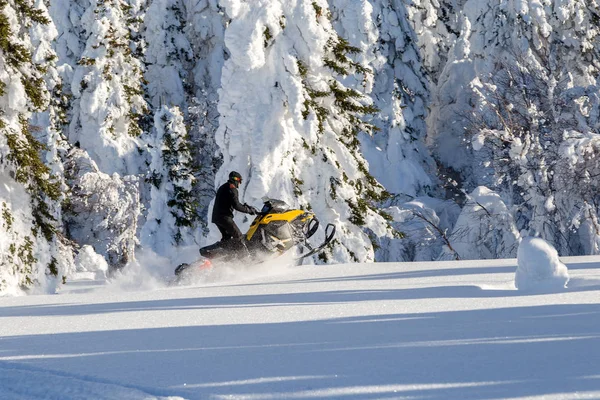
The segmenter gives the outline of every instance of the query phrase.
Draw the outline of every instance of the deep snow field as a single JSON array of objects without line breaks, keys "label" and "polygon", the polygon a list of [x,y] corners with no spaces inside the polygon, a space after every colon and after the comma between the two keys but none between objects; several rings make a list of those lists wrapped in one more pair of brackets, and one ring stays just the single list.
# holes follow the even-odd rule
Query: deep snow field
[{"label": "deep snow field", "polygon": [[168,287],[155,280],[144,281],[143,273],[106,282],[83,279],[66,284],[59,294],[0,298],[0,399],[316,399],[600,399],[600,257],[563,258],[571,278],[566,288],[537,292],[515,290],[514,282],[517,260],[410,263],[390,263],[284,267],[276,265],[216,271],[187,286]]}]

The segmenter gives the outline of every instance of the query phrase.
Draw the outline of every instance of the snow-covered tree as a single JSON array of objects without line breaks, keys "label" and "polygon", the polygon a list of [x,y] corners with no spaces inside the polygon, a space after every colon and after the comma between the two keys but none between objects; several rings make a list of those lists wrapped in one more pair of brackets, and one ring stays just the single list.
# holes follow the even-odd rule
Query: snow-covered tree
[{"label": "snow-covered tree", "polygon": [[183,84],[187,80],[187,72],[184,68],[185,64],[191,63],[193,59],[192,49],[184,33],[185,21],[183,2],[179,0],[154,0],[150,4],[145,14],[144,23],[144,37],[147,44],[144,54],[147,67],[145,78],[148,82],[148,91],[153,107],[158,108],[162,105],[174,105],[184,109],[186,105],[186,91]]},{"label": "snow-covered tree", "polygon": [[141,213],[141,207],[138,177],[129,175],[121,177],[116,173],[109,175],[101,172],[96,164],[84,150],[73,148],[68,155],[65,164],[65,172],[71,191],[68,202],[64,206],[65,212],[64,216],[68,237],[75,240],[81,245],[91,245],[96,252],[104,257],[112,270],[123,268],[129,262],[135,260],[135,250],[139,241],[137,235],[138,219]]},{"label": "snow-covered tree", "polygon": [[80,19],[85,38],[85,46],[72,77],[71,89],[74,97],[73,109],[74,113],[69,134],[69,140],[89,153],[102,172],[111,174],[116,172],[122,175],[139,173],[141,168],[140,153],[142,147],[139,137],[147,127],[149,110],[143,96],[144,80],[141,60],[135,57],[132,48],[136,45],[131,39],[131,29],[139,23],[138,10],[127,3],[112,0],[90,3]]},{"label": "snow-covered tree", "polygon": [[448,54],[459,34],[458,27],[460,23],[461,10],[467,0],[416,0],[412,1],[402,0],[384,0],[383,4],[389,2],[391,6],[397,9],[405,8],[410,23],[414,31],[416,42],[410,45],[417,46],[425,68],[434,83],[437,83],[438,76],[448,61]]},{"label": "snow-covered tree", "polygon": [[241,191],[243,201],[254,204],[264,195],[280,198],[292,204],[312,209],[321,220],[335,222],[338,226],[338,236],[332,250],[322,254],[322,258],[340,261],[371,261],[375,258],[369,232],[374,238],[392,234],[388,222],[373,208],[373,202],[381,200],[385,195],[382,187],[368,171],[368,165],[360,152],[359,132],[372,130],[373,126],[362,119],[364,115],[377,112],[370,99],[343,79],[354,74],[364,75],[372,73],[352,58],[360,50],[338,35],[331,25],[327,3],[323,1],[260,1],[251,3],[229,0],[221,3],[232,20],[225,34],[225,43],[231,55],[224,65],[219,109],[221,116],[217,139],[224,156],[224,164],[216,178],[225,181],[230,170],[237,170],[246,178]]},{"label": "snow-covered tree", "polygon": [[219,97],[218,91],[221,85],[221,72],[227,53],[224,42],[225,28],[228,24],[229,20],[219,5],[217,1],[199,0],[191,0],[185,2],[186,15],[184,32],[193,52],[193,61],[186,67],[188,71],[187,80],[189,135],[194,151],[194,163],[198,169],[196,173],[197,183],[194,187],[194,197],[198,202],[198,211],[200,225],[204,234],[208,234],[208,214],[210,203],[215,197],[215,175],[222,163],[222,157],[215,140],[215,134],[219,125],[218,101]]},{"label": "snow-covered tree", "polygon": [[0,193],[2,220],[0,231],[0,291],[29,287],[35,284],[55,286],[60,280],[46,278],[63,277],[69,273],[73,263],[71,250],[67,244],[60,240],[60,207],[61,193],[60,180],[53,173],[58,172],[60,166],[56,164],[55,130],[51,120],[53,111],[47,111],[51,100],[50,92],[58,83],[54,62],[55,56],[49,42],[57,35],[44,3],[35,5],[29,1],[0,1],[0,179],[3,183]]},{"label": "snow-covered tree", "polygon": [[192,188],[195,181],[188,139],[181,112],[176,107],[170,108],[163,106],[155,115],[155,127],[156,135],[152,145],[153,149],[149,175],[146,179],[152,184],[150,205],[145,224],[141,231],[142,246],[149,246],[159,254],[168,255],[170,250],[175,246],[187,242],[191,237],[189,228],[193,228],[198,217],[196,201],[193,197]]},{"label": "snow-covered tree", "polygon": [[[370,95],[379,111],[371,120],[378,128],[374,135],[361,134],[362,151],[370,166],[370,173],[391,193],[395,195],[391,204],[400,205],[400,199],[409,200],[417,196],[433,192],[435,165],[425,145],[426,128],[425,121],[429,101],[428,74],[422,63],[417,37],[410,22],[406,5],[401,1],[389,1],[371,2],[363,1],[329,0],[332,10],[332,21],[338,33],[348,37],[351,45],[361,50],[355,57],[362,66],[373,72],[360,80],[355,80],[354,84]],[[410,251],[399,252],[398,248],[404,248],[404,240],[386,240],[378,248],[377,261],[410,260],[404,257],[416,254]],[[401,256],[400,260],[387,258],[393,255]],[[389,214],[398,214],[393,210],[389,210]],[[354,77],[348,76],[346,82]]]},{"label": "snow-covered tree", "polygon": [[[538,234],[555,246],[562,255],[579,254],[582,247],[575,228],[590,211],[587,205],[595,203],[590,197],[578,198],[571,194],[574,181],[561,176],[561,172],[566,172],[561,150],[566,137],[573,137],[572,129],[582,134],[597,131],[596,90],[598,71],[598,25],[594,22],[598,17],[598,4],[581,1],[548,3],[531,0],[516,2],[491,1],[487,2],[468,1],[465,5],[460,37],[452,52],[453,59],[442,74],[437,93],[437,105],[430,124],[436,132],[437,155],[445,165],[459,172],[465,190],[483,184],[498,192],[509,207],[514,207],[517,227]],[[578,216],[578,209],[586,212]]]},{"label": "snow-covered tree", "polygon": [[484,186],[477,188],[467,196],[467,200],[449,237],[449,244],[442,254],[441,258],[453,259],[457,256],[463,259],[487,259],[512,258],[516,256],[520,235],[510,209],[505,205],[500,196]]}]

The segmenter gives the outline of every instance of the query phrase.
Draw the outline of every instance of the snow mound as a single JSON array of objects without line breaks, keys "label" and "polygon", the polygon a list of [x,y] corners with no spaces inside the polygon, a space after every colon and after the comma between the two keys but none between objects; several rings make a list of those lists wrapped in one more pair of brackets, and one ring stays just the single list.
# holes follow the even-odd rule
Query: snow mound
[{"label": "snow mound", "polygon": [[517,256],[518,265],[515,276],[515,286],[520,290],[552,290],[564,288],[569,280],[567,267],[560,261],[556,249],[550,244],[541,238],[529,237],[524,237],[521,242],[518,249]]}]

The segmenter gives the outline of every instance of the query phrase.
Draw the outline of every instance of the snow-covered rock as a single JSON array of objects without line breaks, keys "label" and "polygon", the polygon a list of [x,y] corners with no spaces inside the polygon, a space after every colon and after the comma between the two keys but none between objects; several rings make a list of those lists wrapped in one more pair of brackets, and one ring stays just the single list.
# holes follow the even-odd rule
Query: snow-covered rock
[{"label": "snow-covered rock", "polygon": [[560,261],[558,254],[555,248],[543,239],[535,237],[524,237],[519,245],[517,258],[518,266],[515,276],[515,286],[520,290],[537,290],[560,289],[565,287],[569,279],[567,267]]}]

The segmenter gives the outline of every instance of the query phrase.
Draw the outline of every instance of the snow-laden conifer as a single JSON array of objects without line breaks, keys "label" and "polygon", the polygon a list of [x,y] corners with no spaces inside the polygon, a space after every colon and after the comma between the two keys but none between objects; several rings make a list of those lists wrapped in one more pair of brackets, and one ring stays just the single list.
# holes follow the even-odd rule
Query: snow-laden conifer
[{"label": "snow-laden conifer", "polygon": [[192,193],[192,187],[195,181],[188,139],[182,114],[177,107],[170,108],[163,106],[155,115],[155,138],[151,144],[153,149],[149,175],[146,179],[151,185],[151,197],[146,222],[141,231],[142,246],[148,246],[161,255],[169,255],[174,246],[183,244],[192,237],[193,231],[197,217],[197,205]]},{"label": "snow-laden conifer", "polygon": [[219,97],[218,92],[221,85],[221,72],[227,52],[224,42],[224,32],[229,20],[216,1],[201,0],[185,3],[185,26],[183,30],[193,52],[193,60],[187,64],[186,70],[188,70],[186,92],[188,98],[187,121],[189,125],[188,133],[193,149],[194,164],[197,165],[197,183],[194,187],[194,197],[198,202],[199,223],[203,233],[207,235],[210,218],[208,214],[210,203],[215,197],[215,175],[222,162],[221,154],[215,140],[215,134],[219,124],[218,101]]},{"label": "snow-laden conifer", "polygon": [[185,23],[185,11],[182,0],[154,0],[149,3],[144,19],[144,39],[147,44],[144,52],[144,56],[147,67],[145,78],[148,82],[148,92],[152,106],[157,108],[162,105],[177,106],[183,109],[186,105],[186,91],[183,84],[187,79],[187,73],[184,68],[184,64],[190,64],[193,60],[193,54],[189,43],[183,31]]},{"label": "snow-laden conifer", "polygon": [[71,89],[74,99],[74,114],[69,135],[70,141],[88,152],[101,171],[111,174],[116,172],[122,175],[140,173],[140,137],[148,121],[148,107],[143,96],[144,79],[142,61],[134,54],[135,42],[131,40],[133,28],[139,26],[138,5],[111,0],[90,3],[81,17],[80,24],[84,33],[85,46],[72,76]]},{"label": "snow-laden conifer", "polygon": [[[433,83],[437,83],[438,77],[448,60],[448,54],[459,35],[460,14],[466,0],[417,0],[413,1],[399,0],[382,0],[382,4],[390,6],[397,10],[404,9],[416,40],[415,44],[409,41],[409,45],[417,47],[424,67],[428,72]],[[396,25],[392,19],[392,26]],[[403,20],[399,19],[399,25]]]},{"label": "snow-laden conifer", "polygon": [[250,3],[229,0],[221,3],[232,20],[225,34],[225,42],[231,56],[224,65],[219,109],[221,116],[217,139],[224,156],[224,164],[217,176],[218,181],[225,181],[230,170],[240,171],[245,179],[241,192],[242,201],[258,206],[259,199],[265,195],[285,200],[293,205],[310,208],[321,220],[336,223],[339,233],[332,249],[321,257],[341,261],[369,261],[374,259],[373,246],[367,232],[374,238],[391,234],[387,221],[373,209],[373,202],[381,200],[385,194],[382,187],[369,172],[367,163],[361,153],[358,135],[361,131],[372,131],[373,126],[363,120],[363,116],[378,111],[368,97],[359,91],[360,87],[346,83],[345,77],[355,74],[366,76],[372,72],[354,60],[354,55],[362,51],[337,34],[331,25],[326,1],[259,1]]},{"label": "snow-laden conifer", "polygon": [[[361,50],[355,57],[371,73],[353,83],[370,95],[379,111],[371,120],[379,128],[373,135],[361,134],[362,151],[370,166],[370,172],[394,197],[392,203],[397,205],[418,196],[432,193],[435,165],[425,145],[426,128],[425,121],[429,100],[428,73],[422,63],[422,57],[417,38],[410,20],[406,3],[394,1],[376,2],[338,0],[329,2],[332,6],[332,21],[337,31],[343,36],[348,36],[350,44]],[[382,242],[379,246],[377,260],[391,261],[390,256],[395,255],[404,260],[417,253],[402,248],[406,245],[410,246],[410,241],[402,239]],[[416,231],[411,221],[403,218],[393,225],[403,232],[402,225],[406,221],[414,236]],[[429,242],[426,238],[413,237],[414,241]],[[401,215],[393,210],[387,210],[389,215]],[[345,81],[350,82],[353,76],[348,76]]]},{"label": "snow-laden conifer", "polygon": [[[72,256],[68,247],[59,241],[57,235],[60,229],[60,182],[54,174],[58,170],[47,165],[56,165],[54,139],[55,131],[47,111],[50,101],[49,84],[52,89],[56,82],[56,73],[53,62],[55,57],[49,43],[56,33],[44,5],[36,5],[29,1],[1,1],[0,6],[0,110],[0,179],[3,183],[0,192],[1,221],[0,228],[0,292],[30,287],[34,284],[59,283],[61,277],[68,273],[72,264]],[[50,283],[48,277],[59,277]]]}]

